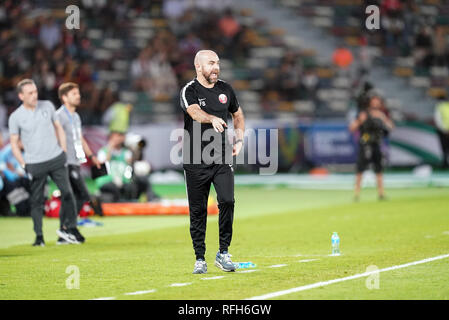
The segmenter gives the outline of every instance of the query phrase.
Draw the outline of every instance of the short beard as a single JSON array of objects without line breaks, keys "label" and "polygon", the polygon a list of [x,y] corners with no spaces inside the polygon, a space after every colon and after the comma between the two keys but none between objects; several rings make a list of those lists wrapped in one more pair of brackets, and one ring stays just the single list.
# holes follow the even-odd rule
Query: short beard
[{"label": "short beard", "polygon": [[212,71],[207,77],[204,75],[203,75],[206,80],[209,84],[213,84],[217,82],[218,80],[218,73],[217,75],[217,79],[215,80],[211,80],[211,78],[210,78],[212,74]]}]

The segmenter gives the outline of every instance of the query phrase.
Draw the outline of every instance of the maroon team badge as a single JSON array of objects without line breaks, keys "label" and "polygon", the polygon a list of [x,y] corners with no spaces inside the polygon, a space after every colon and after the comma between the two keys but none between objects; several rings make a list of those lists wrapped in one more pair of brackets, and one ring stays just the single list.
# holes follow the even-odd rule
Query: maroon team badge
[{"label": "maroon team badge", "polygon": [[223,104],[225,104],[227,101],[227,96],[224,94],[220,94],[218,98],[219,98],[219,101]]}]

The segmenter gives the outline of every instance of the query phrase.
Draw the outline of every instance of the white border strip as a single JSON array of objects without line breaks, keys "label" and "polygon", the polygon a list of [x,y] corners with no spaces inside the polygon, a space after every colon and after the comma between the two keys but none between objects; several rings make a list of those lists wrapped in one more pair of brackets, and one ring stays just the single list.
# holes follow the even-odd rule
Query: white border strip
[{"label": "white border strip", "polygon": [[434,261],[444,259],[449,257],[449,253],[444,255],[442,255],[417,261],[395,266],[390,267],[382,269],[371,271],[342,278],[321,282],[316,283],[298,287],[257,296],[245,299],[246,300],[263,300],[277,297],[289,294],[307,290],[325,286],[332,284],[355,279],[360,278],[366,277],[377,273],[395,270],[417,265]]}]

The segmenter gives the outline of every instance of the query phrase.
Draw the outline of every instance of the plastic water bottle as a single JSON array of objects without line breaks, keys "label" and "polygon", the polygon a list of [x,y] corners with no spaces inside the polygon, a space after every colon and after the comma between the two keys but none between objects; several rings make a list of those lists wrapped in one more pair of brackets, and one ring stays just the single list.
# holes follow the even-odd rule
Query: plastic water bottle
[{"label": "plastic water bottle", "polygon": [[256,266],[257,265],[251,262],[237,262],[233,264],[235,265],[236,269],[240,269],[255,268]]},{"label": "plastic water bottle", "polygon": [[332,251],[332,256],[339,256],[340,254],[340,239],[337,233],[338,232],[333,232],[331,239]]}]

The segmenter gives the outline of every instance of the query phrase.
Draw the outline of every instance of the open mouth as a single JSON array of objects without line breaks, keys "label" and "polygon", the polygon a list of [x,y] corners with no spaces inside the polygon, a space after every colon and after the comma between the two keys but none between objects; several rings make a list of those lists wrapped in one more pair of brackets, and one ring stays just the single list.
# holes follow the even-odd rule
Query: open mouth
[{"label": "open mouth", "polygon": [[212,72],[209,77],[210,80],[217,80],[218,78],[218,73],[214,72]]}]

